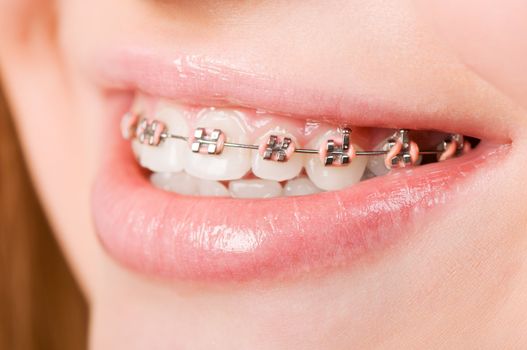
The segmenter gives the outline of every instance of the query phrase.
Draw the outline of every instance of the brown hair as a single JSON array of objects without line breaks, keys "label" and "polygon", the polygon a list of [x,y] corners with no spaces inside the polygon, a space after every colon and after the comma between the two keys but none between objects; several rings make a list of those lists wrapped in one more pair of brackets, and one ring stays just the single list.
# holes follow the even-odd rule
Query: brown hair
[{"label": "brown hair", "polygon": [[13,124],[8,112],[5,100],[0,90],[0,349],[86,349],[87,306],[61,254],[37,199],[24,164],[21,150],[17,141]]}]

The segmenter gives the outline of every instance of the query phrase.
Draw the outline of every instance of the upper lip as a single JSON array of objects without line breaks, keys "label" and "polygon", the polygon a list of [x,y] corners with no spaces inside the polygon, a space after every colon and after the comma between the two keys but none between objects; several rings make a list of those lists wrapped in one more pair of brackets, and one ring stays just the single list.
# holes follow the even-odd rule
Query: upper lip
[{"label": "upper lip", "polygon": [[340,125],[350,125],[358,127],[401,128],[420,130],[433,130],[457,133],[499,143],[509,143],[515,131],[514,125],[501,122],[490,113],[486,113],[479,110],[469,113],[465,110],[457,111],[450,106],[417,110],[413,108],[411,101],[400,101],[382,100],[374,96],[360,95],[343,87],[330,91],[322,90],[317,87],[298,84],[286,77],[274,76],[272,72],[245,66],[238,62],[226,61],[213,56],[179,53],[161,54],[155,50],[133,47],[121,48],[97,59],[96,76],[107,88],[138,90],[151,95],[206,105],[233,105],[256,109],[292,117],[328,122]]},{"label": "upper lip", "polygon": [[[392,242],[404,234],[419,213],[447,202],[458,193],[458,181],[466,181],[467,176],[487,168],[488,158],[501,159],[508,146],[494,147],[488,140],[507,143],[512,132],[510,126],[501,125],[482,115],[464,115],[461,120],[455,115],[408,113],[396,105],[379,103],[369,104],[345,93],[336,95],[318,90],[314,87],[298,87],[263,73],[242,69],[206,56],[176,54],[159,56],[145,50],[125,49],[106,57],[97,72],[105,87],[127,91],[140,90],[144,93],[202,104],[235,104],[308,119],[319,119],[358,126],[394,127],[458,132],[486,140],[478,149],[461,158],[420,168],[406,170],[343,190],[306,197],[263,200],[207,199],[184,197],[158,191],[151,186],[134,163],[128,145],[123,142],[111,143],[94,190],[93,203],[97,230],[107,249],[120,261],[144,272],[178,278],[205,279],[247,279],[290,271],[296,272],[322,265],[336,265]],[[116,118],[109,118],[109,130],[114,135],[119,135]],[[488,122],[493,127],[481,127]]]}]

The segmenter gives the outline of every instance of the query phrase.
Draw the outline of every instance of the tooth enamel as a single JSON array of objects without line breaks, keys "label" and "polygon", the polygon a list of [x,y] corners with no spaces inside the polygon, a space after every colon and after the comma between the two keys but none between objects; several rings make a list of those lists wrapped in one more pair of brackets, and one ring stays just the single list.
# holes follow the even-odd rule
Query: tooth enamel
[{"label": "tooth enamel", "polygon": [[131,142],[132,151],[136,159],[139,160],[141,159],[141,155],[143,147],[143,145],[137,139],[133,139]]},{"label": "tooth enamel", "polygon": [[[390,170],[386,168],[385,161],[385,156],[371,156],[373,157],[368,157],[370,158],[367,163],[367,169],[376,176],[382,176],[387,174]],[[377,149],[382,149],[382,144],[380,148],[374,148]]]},{"label": "tooth enamel", "polygon": [[[140,152],[140,161],[141,165],[155,172],[178,172],[184,169],[188,152],[186,143],[173,139],[166,139],[155,147],[147,145],[142,145]],[[163,105],[153,118],[166,123],[168,130],[171,134],[187,135],[190,131],[185,117],[185,113],[184,109],[175,106]]]},{"label": "tooth enamel", "polygon": [[284,187],[284,196],[295,196],[308,195],[318,193],[322,191],[314,185],[312,181],[311,181],[306,177],[299,177],[301,178],[294,179],[287,182]]},{"label": "tooth enamel", "polygon": [[376,177],[376,175],[371,171],[367,168],[366,169],[362,177],[361,176],[361,181],[363,181]]},{"label": "tooth enamel", "polygon": [[231,181],[229,184],[229,190],[232,197],[237,198],[265,198],[278,197],[282,195],[282,188],[279,182],[269,180],[253,179],[247,180],[241,180]]},{"label": "tooth enamel", "polygon": [[156,187],[162,189],[166,191],[174,192],[183,195],[196,195],[198,192],[198,184],[199,180],[196,179],[183,172],[179,172],[177,173],[152,173],[150,177],[151,183]]},{"label": "tooth enamel", "polygon": [[[252,153],[252,173],[260,178],[269,180],[282,181],[291,179],[297,176],[303,168],[304,158],[302,154],[292,154],[290,158],[287,161],[281,162],[270,160],[264,160],[259,151],[254,150]],[[280,136],[281,138],[288,137],[292,139],[292,143],[298,148],[295,137],[287,130],[282,127],[277,126],[258,138],[256,143],[259,144],[267,141],[270,135]]]},{"label": "tooth enamel", "polygon": [[[355,157],[350,164],[343,166],[324,166],[319,157],[315,156],[308,156],[305,164],[306,172],[312,182],[319,188],[325,190],[339,190],[347,187],[360,181],[366,167],[367,161],[366,157]],[[338,138],[339,134],[334,130],[329,130],[312,141],[307,147],[318,149],[323,141],[333,138]],[[357,151],[363,150],[355,144],[353,144]],[[351,142],[353,142],[353,133],[351,137]]]},{"label": "tooth enamel", "polygon": [[[187,162],[185,168],[186,172],[198,178],[209,180],[227,180],[238,179],[244,176],[249,170],[251,166],[250,152],[245,149],[233,148],[225,147],[222,153],[218,155],[213,155],[194,153],[188,150]],[[198,119],[196,124],[196,128],[215,128],[223,131],[228,142],[248,144],[249,140],[246,129],[244,126],[244,116],[242,112],[224,109],[206,109]]]},{"label": "tooth enamel", "polygon": [[199,195],[203,196],[218,197],[229,197],[230,194],[227,188],[221,183],[216,181],[206,180],[199,180],[198,187],[198,191]]}]

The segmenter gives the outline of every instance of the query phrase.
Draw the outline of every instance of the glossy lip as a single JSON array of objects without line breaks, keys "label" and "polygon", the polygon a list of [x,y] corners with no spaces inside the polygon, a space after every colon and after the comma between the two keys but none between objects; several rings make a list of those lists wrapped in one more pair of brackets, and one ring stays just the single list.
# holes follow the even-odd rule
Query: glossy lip
[{"label": "glossy lip", "polygon": [[[405,169],[355,185],[345,190],[308,196],[253,200],[189,197],[164,192],[153,187],[132,156],[129,143],[120,140],[106,144],[108,150],[94,188],[92,205],[97,232],[103,244],[111,255],[126,266],[149,275],[180,279],[207,281],[244,281],[260,278],[294,275],[306,271],[349,264],[355,259],[380,250],[406,236],[417,221],[427,219],[425,213],[431,209],[442,210],[463,190],[461,184],[477,173],[487,171],[508,153],[510,145],[498,145],[484,142],[474,151],[460,158],[412,169]],[[188,100],[198,103],[214,100],[218,103],[238,104],[286,113],[295,110],[298,102],[312,99],[313,93],[300,90],[293,93],[298,98],[288,105],[275,93],[265,94],[270,85],[280,85],[271,79],[245,73],[230,66],[212,68],[207,64],[191,63],[182,64],[183,56],[173,56],[169,59],[134,53],[126,50],[100,66],[99,75],[107,89],[138,90],[154,95]],[[386,117],[387,111],[369,119],[362,114],[349,115],[334,113],[332,118],[360,126],[391,126],[446,130],[453,130],[476,136],[482,129],[470,119],[454,126],[450,120],[423,119],[415,116]],[[320,97],[317,104],[305,104],[294,117],[314,116],[337,110],[332,101]],[[117,116],[108,119],[109,140],[115,140],[119,134]],[[504,139],[503,135],[496,136],[490,133],[484,136]]]},{"label": "glossy lip", "polygon": [[167,52],[139,47],[127,47],[113,50],[86,63],[88,74],[95,77],[95,82],[109,89],[139,91],[153,96],[169,98],[200,105],[233,105],[271,112],[296,118],[311,119],[338,124],[350,124],[357,127],[404,128],[419,130],[434,130],[459,133],[498,143],[509,143],[514,129],[502,123],[498,124],[489,116],[463,113],[462,119],[449,111],[437,111],[433,113],[422,111],[416,112],[400,101],[384,101],[374,96],[366,96],[343,89],[329,92],[320,90],[315,86],[306,86],[286,77],[279,77],[261,67],[247,67],[242,63],[207,55]]}]

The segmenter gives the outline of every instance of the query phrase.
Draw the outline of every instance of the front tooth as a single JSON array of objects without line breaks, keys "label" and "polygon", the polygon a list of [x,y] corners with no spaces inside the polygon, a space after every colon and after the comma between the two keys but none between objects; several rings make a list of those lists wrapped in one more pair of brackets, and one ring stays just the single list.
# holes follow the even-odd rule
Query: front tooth
[{"label": "front tooth", "polygon": [[[339,190],[347,187],[360,181],[365,169],[367,162],[366,157],[355,157],[350,164],[342,166],[324,166],[320,158],[316,156],[306,157],[306,171],[310,179],[318,188],[329,191],[334,190]],[[335,130],[329,130],[308,144],[308,148],[318,149],[323,142],[329,139],[337,138],[341,135]],[[361,148],[354,144],[356,150],[361,152]],[[353,133],[350,140],[353,141]]]},{"label": "front tooth", "polygon": [[208,180],[199,180],[198,187],[198,191],[199,195],[203,196],[216,197],[227,197],[230,195],[228,189],[221,183],[216,181]]},{"label": "front tooth", "polygon": [[[265,160],[259,151],[252,151],[252,170],[253,174],[260,178],[278,181],[282,181],[294,178],[299,174],[303,167],[304,160],[302,154],[292,154],[287,161],[282,162],[271,160]],[[266,143],[270,135],[274,135],[281,138],[288,137],[292,139],[292,143],[290,147],[294,146],[299,148],[295,137],[291,134],[292,128],[289,130],[283,127],[283,122],[281,126],[276,126],[259,138],[257,144]]]},{"label": "front tooth", "polygon": [[[140,161],[141,165],[155,172],[178,172],[184,169],[188,152],[186,143],[180,140],[172,139],[166,139],[157,146],[141,145],[141,149],[138,153],[140,154]],[[164,122],[169,133],[186,136],[189,132],[189,128],[185,116],[185,110],[177,106],[163,105],[155,115],[154,119]]]},{"label": "front tooth", "polygon": [[[189,154],[185,168],[186,172],[196,177],[209,180],[227,180],[238,179],[244,176],[249,170],[251,166],[250,152],[244,149],[225,147],[221,154],[213,155],[188,152]],[[197,121],[196,127],[221,129],[225,135],[227,142],[247,144],[249,142],[248,133],[244,125],[244,116],[242,112],[224,109],[205,109]]]},{"label": "front tooth", "polygon": [[237,198],[268,198],[281,196],[283,191],[281,186],[279,182],[269,180],[253,179],[247,180],[241,180],[231,181],[229,184],[229,189],[232,197]]},{"label": "front tooth", "polygon": [[199,180],[183,172],[176,173],[152,173],[150,177],[151,183],[156,187],[162,189],[166,191],[174,192],[183,195],[194,195],[198,194],[198,184]]},{"label": "front tooth", "polygon": [[284,196],[295,196],[308,195],[318,193],[322,191],[314,185],[312,181],[311,181],[306,177],[299,177],[301,178],[294,179],[287,182],[284,187]]}]

